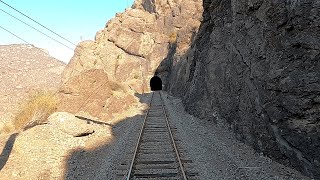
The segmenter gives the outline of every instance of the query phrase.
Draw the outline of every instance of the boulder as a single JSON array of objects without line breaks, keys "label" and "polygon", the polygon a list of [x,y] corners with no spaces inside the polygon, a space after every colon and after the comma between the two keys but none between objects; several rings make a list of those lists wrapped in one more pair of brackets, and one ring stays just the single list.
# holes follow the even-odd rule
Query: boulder
[{"label": "boulder", "polygon": [[92,116],[98,118],[102,121],[110,121],[114,117],[113,114],[122,113],[135,106],[139,101],[134,95],[134,91],[130,90],[129,86],[114,81],[109,79],[107,74],[101,69],[91,69],[73,77],[72,77],[62,85],[60,89],[58,94],[60,101],[58,105],[58,111],[71,113],[76,114],[80,112],[87,112]]},{"label": "boulder", "polygon": [[94,133],[94,129],[92,125],[91,125],[85,120],[80,119],[76,117],[72,114],[67,112],[57,112],[53,114],[48,118],[48,123],[53,126],[57,128],[61,131],[75,137],[78,137],[88,135]]}]

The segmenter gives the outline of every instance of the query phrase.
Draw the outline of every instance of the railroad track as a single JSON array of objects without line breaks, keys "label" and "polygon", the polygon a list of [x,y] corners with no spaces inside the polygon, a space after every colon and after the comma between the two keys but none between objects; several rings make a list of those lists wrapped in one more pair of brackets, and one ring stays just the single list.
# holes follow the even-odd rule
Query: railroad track
[{"label": "railroad track", "polygon": [[127,166],[128,170],[125,176],[119,175],[127,180],[136,179],[162,179],[169,180],[173,179],[175,180],[180,179],[184,180],[189,179],[189,180],[198,179],[198,174],[187,171],[185,167],[190,167],[191,160],[182,159],[181,154],[186,153],[180,149],[179,153],[179,146],[174,137],[174,132],[175,128],[171,128],[168,119],[160,92],[153,92],[150,102],[150,107],[146,114],[134,152],[129,166]]}]

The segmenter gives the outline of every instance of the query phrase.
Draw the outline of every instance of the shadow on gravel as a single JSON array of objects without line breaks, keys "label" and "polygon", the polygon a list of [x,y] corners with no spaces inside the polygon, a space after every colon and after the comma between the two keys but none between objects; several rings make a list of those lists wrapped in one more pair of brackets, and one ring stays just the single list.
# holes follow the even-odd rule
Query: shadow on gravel
[{"label": "shadow on gravel", "polygon": [[[68,157],[66,157],[65,164],[65,170],[64,179],[70,180],[83,179],[114,179],[114,175],[118,173],[118,169],[124,161],[130,160],[130,158],[128,159],[130,152],[134,150],[135,146],[144,117],[146,109],[139,114],[138,114],[133,117],[126,118],[122,120],[116,124],[112,125],[107,123],[102,123],[111,127],[111,139],[104,142],[100,144],[96,143],[96,148],[88,150],[81,148],[75,150],[69,153]],[[136,97],[138,97],[140,102],[147,104],[149,103],[149,97],[151,97],[151,93],[145,94],[135,94]],[[78,118],[89,121],[93,121],[83,117],[78,117]],[[97,123],[99,124],[102,122],[99,121],[93,123]]]},{"label": "shadow on gravel", "polygon": [[2,170],[2,169],[5,165],[9,158],[9,156],[11,152],[15,141],[18,134],[19,133],[15,133],[11,135],[10,135],[0,156],[0,170]]}]

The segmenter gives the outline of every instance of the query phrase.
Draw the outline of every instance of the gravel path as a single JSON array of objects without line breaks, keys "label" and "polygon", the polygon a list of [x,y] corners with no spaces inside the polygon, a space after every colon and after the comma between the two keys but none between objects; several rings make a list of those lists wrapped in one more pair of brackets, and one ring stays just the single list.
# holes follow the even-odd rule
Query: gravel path
[{"label": "gravel path", "polygon": [[305,179],[309,179],[298,172],[273,161],[267,157],[257,153],[251,148],[243,143],[237,141],[230,131],[221,127],[217,127],[214,123],[198,119],[185,112],[182,103],[180,99],[169,96],[166,92],[162,92],[171,123],[171,124],[177,128],[177,132],[176,136],[182,141],[182,146],[192,158],[193,164],[198,172],[201,179],[205,180],[212,179],[261,179],[266,179],[270,180],[274,179],[279,180],[295,179],[300,180]]}]

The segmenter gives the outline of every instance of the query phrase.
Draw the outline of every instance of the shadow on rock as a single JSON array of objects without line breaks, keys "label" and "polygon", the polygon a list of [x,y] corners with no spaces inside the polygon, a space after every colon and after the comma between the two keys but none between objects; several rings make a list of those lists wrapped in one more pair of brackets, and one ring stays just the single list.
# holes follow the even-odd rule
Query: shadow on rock
[{"label": "shadow on rock", "polygon": [[4,167],[9,158],[9,156],[11,152],[15,141],[18,134],[19,133],[15,133],[11,135],[10,135],[9,139],[8,139],[4,148],[0,156],[0,170]]}]

